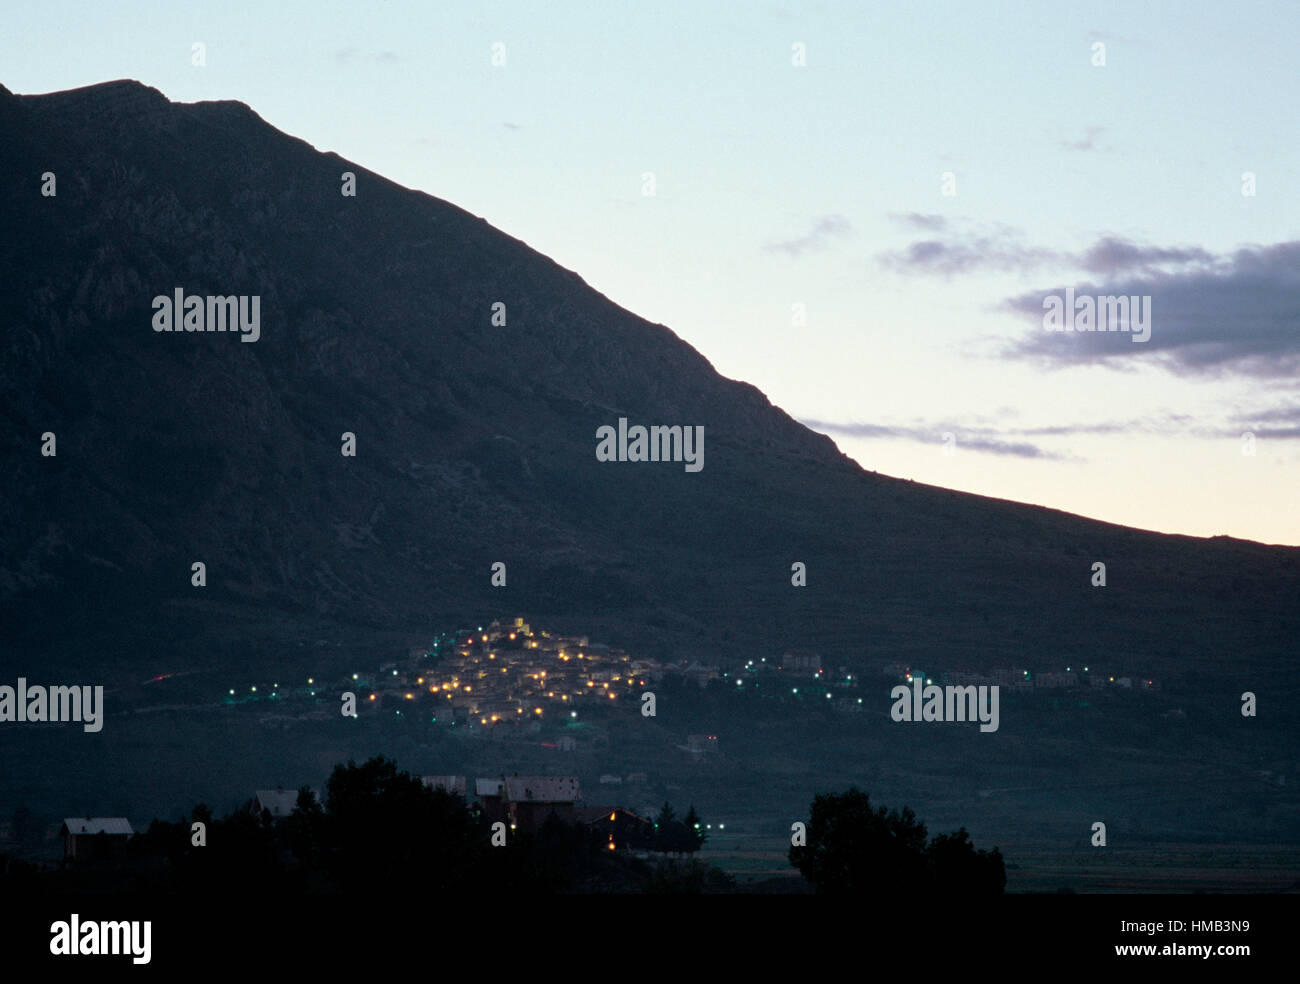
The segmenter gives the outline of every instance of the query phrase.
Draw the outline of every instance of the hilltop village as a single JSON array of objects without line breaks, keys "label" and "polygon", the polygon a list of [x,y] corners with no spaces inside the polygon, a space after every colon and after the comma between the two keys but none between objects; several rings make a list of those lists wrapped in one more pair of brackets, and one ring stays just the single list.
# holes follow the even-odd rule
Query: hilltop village
[{"label": "hilltop village", "polygon": [[[689,662],[665,663],[649,657],[634,657],[622,649],[591,641],[585,636],[564,636],[535,630],[522,617],[506,622],[496,620],[485,626],[437,635],[429,645],[412,648],[404,659],[383,664],[374,672],[360,671],[340,680],[307,679],[310,697],[343,692],[355,693],[358,704],[401,714],[426,713],[439,725],[477,728],[516,727],[554,718],[579,719],[584,711],[629,698],[639,703],[643,690],[672,677],[704,686],[721,675],[717,668]],[[253,686],[243,690],[229,689],[228,703],[268,696]],[[275,683],[272,696],[300,695],[302,687],[284,687]]]},{"label": "hilltop village", "polygon": [[[848,712],[888,709],[891,684],[921,680],[926,684],[999,685],[1005,695],[1104,689],[1120,692],[1155,692],[1159,682],[1142,674],[1122,675],[1090,666],[1070,666],[1034,671],[1008,665],[979,670],[951,667],[931,674],[904,663],[886,663],[879,670],[888,684],[881,686],[841,666],[833,670],[812,650],[790,650],[750,659],[728,669],[686,660],[669,662],[590,640],[586,635],[563,635],[535,629],[522,617],[437,634],[429,644],[410,648],[404,658],[332,679],[308,677],[306,687],[264,683],[229,689],[224,701],[229,704],[260,703],[277,698],[283,710],[262,716],[265,724],[336,716],[336,704],[323,709],[324,699],[351,692],[359,711],[426,716],[429,722],[449,728],[497,732],[496,737],[537,733],[543,725],[582,721],[591,711],[641,703],[643,694],[667,682],[692,684],[702,689],[714,684],[768,698],[827,701],[826,707]],[[688,736],[687,752],[716,748],[716,736]],[[306,697],[318,708],[309,713],[289,714],[289,704]]]}]

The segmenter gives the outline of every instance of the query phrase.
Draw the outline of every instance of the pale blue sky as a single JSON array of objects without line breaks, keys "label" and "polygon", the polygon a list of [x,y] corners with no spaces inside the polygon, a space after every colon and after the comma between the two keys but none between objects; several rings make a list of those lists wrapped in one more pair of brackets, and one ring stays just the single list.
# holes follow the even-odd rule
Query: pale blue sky
[{"label": "pale blue sky", "polygon": [[[8,10],[0,48],[0,83],[27,94],[133,77],[180,101],[240,99],[277,128],[475,213],[540,250],[628,309],[673,328],[727,376],[749,380],[795,417],[815,422],[867,468],[949,487],[1046,505],[1148,529],[1300,543],[1300,246],[1300,166],[1299,3],[929,3],[251,4],[222,4],[54,3]],[[1153,295],[1152,341],[1046,334],[1036,311],[1045,293],[1089,285],[1097,292]],[[1256,433],[1256,455],[1242,455],[1241,431]],[[191,65],[192,43],[206,45],[206,67]],[[942,172],[955,174],[956,195],[941,195]],[[1256,174],[1257,195],[1241,195],[1245,171]],[[806,45],[806,67],[791,65],[794,43]],[[807,325],[792,325],[792,304],[806,305]],[[642,195],[642,173],[654,172],[656,195]],[[1105,66],[1093,66],[1093,41],[1105,43]],[[943,455],[942,432],[955,434],[956,454]],[[505,44],[505,66],[492,65],[493,43]]]}]

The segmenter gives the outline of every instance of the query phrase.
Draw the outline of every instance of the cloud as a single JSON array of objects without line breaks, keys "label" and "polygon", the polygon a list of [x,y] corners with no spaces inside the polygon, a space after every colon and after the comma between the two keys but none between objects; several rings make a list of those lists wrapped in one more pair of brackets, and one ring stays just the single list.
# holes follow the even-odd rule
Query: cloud
[{"label": "cloud", "polygon": [[1067,150],[1080,151],[1094,151],[1102,149],[1097,146],[1097,141],[1101,134],[1105,132],[1106,127],[1096,126],[1089,126],[1085,128],[1084,135],[1081,139],[1074,141],[1062,141],[1061,146]]},{"label": "cloud", "polygon": [[853,437],[873,439],[899,439],[940,446],[946,433],[953,433],[957,447],[983,453],[1032,459],[1067,460],[1065,456],[1049,451],[1030,442],[1005,440],[994,431],[986,427],[961,428],[951,424],[934,424],[918,422],[911,425],[887,425],[824,421],[813,419],[800,419],[801,423],[816,431],[838,433]]},{"label": "cloud", "polygon": [[1227,427],[1214,431],[1215,436],[1228,437],[1237,437],[1244,432],[1249,432],[1259,439],[1276,439],[1293,440],[1300,439],[1300,403],[1236,415]]},{"label": "cloud", "polygon": [[1197,263],[1212,264],[1215,258],[1211,253],[1198,247],[1172,248],[1143,247],[1123,239],[1105,236],[1079,257],[1079,263],[1085,270],[1098,273],[1113,273],[1125,270],[1144,270],[1159,265]]},{"label": "cloud", "polygon": [[982,229],[972,229],[970,225],[950,222],[941,216],[892,213],[890,218],[913,226],[929,226],[943,235],[914,241],[905,247],[881,252],[877,257],[882,266],[906,274],[949,276],[980,271],[1024,272],[1047,265],[1111,275],[1125,271],[1139,271],[1154,275],[1159,268],[1193,264],[1209,267],[1222,262],[1211,253],[1199,247],[1180,247],[1166,248],[1140,245],[1119,237],[1105,236],[1082,252],[1061,251],[1025,243],[1016,229],[999,225]]},{"label": "cloud", "polygon": [[827,248],[833,239],[852,236],[854,232],[852,225],[846,217],[836,214],[819,217],[808,234],[789,240],[770,243],[762,247],[769,252],[781,252],[796,257],[806,253]]},{"label": "cloud", "polygon": [[890,213],[889,217],[895,221],[913,228],[920,228],[928,231],[937,232],[945,230],[948,226],[948,221],[944,216],[936,214],[926,214],[914,212],[907,213]]},{"label": "cloud", "polygon": [[[1258,436],[1290,436],[1287,425],[1264,428],[1246,423],[1240,425],[1205,427],[1199,415],[1164,411],[1143,418],[1023,427],[994,427],[978,422],[988,417],[972,416],[966,426],[947,421],[914,420],[911,424],[877,424],[827,421],[801,418],[800,422],[815,430],[866,439],[906,440],[932,445],[941,443],[945,433],[953,433],[958,447],[985,453],[1031,459],[1082,462],[1082,457],[1050,451],[1029,438],[1068,438],[1078,436],[1143,435],[1183,439],[1192,436],[1218,438],[1226,435],[1237,436],[1244,430],[1251,430]],[[1300,405],[1290,409],[1295,436],[1300,436]]]},{"label": "cloud", "polygon": [[[1034,321],[1036,328],[1003,353],[1010,357],[1034,360],[1057,366],[1131,363],[1135,359],[1152,360],[1177,375],[1237,375],[1273,379],[1294,377],[1300,370],[1300,241],[1245,247],[1219,257],[1198,249],[1160,250],[1104,240],[1083,256],[1095,264],[1130,273],[1103,284],[1074,284],[1075,294],[1151,297],[1150,339],[1135,345],[1129,332],[1050,332],[1043,328],[1044,297],[1062,294],[1059,288],[1027,293],[1006,300],[1007,309]],[[1174,269],[1161,269],[1159,264],[1172,265]]]},{"label": "cloud", "polygon": [[989,233],[954,232],[946,237],[918,240],[901,249],[882,251],[876,258],[883,267],[902,273],[947,276],[981,270],[1014,271],[1031,269],[1048,263],[1059,262],[1061,256],[1056,252],[1023,244],[1013,230],[1001,228]]},{"label": "cloud", "polygon": [[[906,275],[947,276],[987,271],[1024,273],[1048,265],[1076,273],[1054,287],[1004,299],[1003,308],[1033,321],[1036,329],[1002,351],[1005,356],[1060,366],[1094,364],[1132,367],[1136,360],[1149,360],[1178,375],[1235,375],[1283,380],[1300,374],[1300,240],[1242,247],[1229,253],[1215,253],[1198,246],[1159,246],[1136,243],[1118,236],[1104,236],[1080,252],[1059,251],[1023,242],[1018,231],[1007,227],[975,228],[964,222],[935,223],[941,233],[877,255],[879,264]],[[1049,294],[1061,297],[1066,285],[1073,286],[1075,296],[1151,298],[1151,338],[1138,344],[1130,331],[1050,332],[1043,327],[1044,301]],[[911,213],[890,218],[915,226],[934,218]]]}]

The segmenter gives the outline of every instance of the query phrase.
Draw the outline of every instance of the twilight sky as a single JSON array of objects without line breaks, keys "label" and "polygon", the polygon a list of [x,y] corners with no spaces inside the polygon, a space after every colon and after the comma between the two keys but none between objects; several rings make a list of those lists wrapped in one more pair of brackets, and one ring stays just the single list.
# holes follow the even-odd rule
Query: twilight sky
[{"label": "twilight sky", "polygon": [[[138,79],[176,100],[240,99],[276,128],[471,211],[558,261],[625,308],[674,329],[727,376],[751,381],[791,415],[826,433],[869,470],[1156,530],[1300,543],[1300,74],[1300,8],[1294,1],[1225,3],[1036,3],[440,3],[118,3],[50,2],[8,10],[0,45],[0,81],[20,94],[60,90],[120,78]],[[1151,296],[1151,340],[1136,344],[1129,333],[1052,333],[1043,328],[1043,297],[1074,294]],[[205,66],[192,65],[194,42],[205,45]],[[1254,433],[1254,455],[1242,454],[1244,431]]]}]

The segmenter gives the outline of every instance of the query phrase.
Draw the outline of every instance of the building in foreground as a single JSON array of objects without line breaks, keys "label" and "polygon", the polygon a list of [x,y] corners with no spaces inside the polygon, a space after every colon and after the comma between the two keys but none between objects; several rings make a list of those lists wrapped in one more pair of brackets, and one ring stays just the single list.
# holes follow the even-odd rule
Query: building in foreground
[{"label": "building in foreground", "polygon": [[136,834],[126,818],[85,817],[81,818],[65,818],[59,831],[64,840],[64,861],[81,863],[117,860],[125,856],[127,842]]}]

